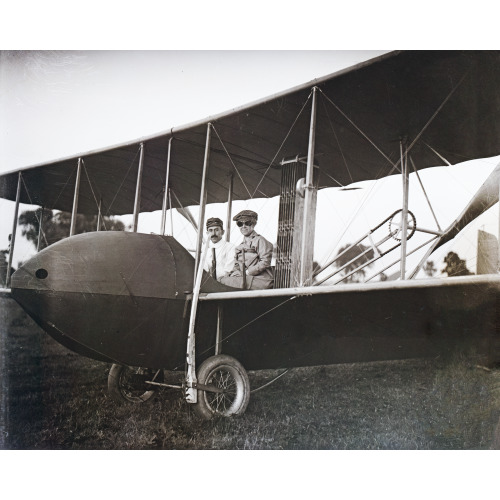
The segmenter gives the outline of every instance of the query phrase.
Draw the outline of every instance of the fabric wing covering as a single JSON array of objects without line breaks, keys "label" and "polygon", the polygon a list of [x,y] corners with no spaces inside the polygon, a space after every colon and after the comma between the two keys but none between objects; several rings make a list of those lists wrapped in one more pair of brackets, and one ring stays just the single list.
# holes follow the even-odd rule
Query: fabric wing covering
[{"label": "fabric wing covering", "polygon": [[[21,189],[21,202],[67,211],[72,209],[78,157],[83,158],[78,213],[96,214],[98,201],[102,198],[102,212],[106,215],[133,213],[140,145],[144,142],[144,165],[140,208],[141,212],[161,210],[165,181],[169,138],[172,138],[170,177],[169,185],[175,194],[173,207],[199,204],[207,126],[208,121],[213,124],[210,159],[207,182],[208,203],[226,202],[229,177],[234,174],[234,200],[275,196],[279,194],[280,172],[276,167],[284,157],[307,156],[311,109],[311,88],[318,86],[315,161],[320,168],[320,187],[344,186],[359,181],[378,178],[399,173],[400,141],[405,141],[415,166],[420,169],[444,164],[435,151],[452,164],[470,159],[500,154],[500,52],[393,52],[271,97],[195,123],[125,144],[23,169],[22,174],[26,189]],[[11,172],[0,177],[0,196],[15,201],[18,173]]]}]

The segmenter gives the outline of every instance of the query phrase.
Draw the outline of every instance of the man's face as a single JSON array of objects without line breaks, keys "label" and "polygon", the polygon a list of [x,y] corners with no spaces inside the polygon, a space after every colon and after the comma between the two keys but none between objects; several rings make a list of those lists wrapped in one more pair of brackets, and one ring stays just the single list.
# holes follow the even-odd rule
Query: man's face
[{"label": "man's face", "polygon": [[207,233],[212,242],[215,243],[219,242],[222,238],[224,231],[220,226],[213,226],[209,228],[208,227]]},{"label": "man's face", "polygon": [[237,225],[238,225],[243,236],[247,236],[251,234],[252,233],[255,226],[255,222],[251,221],[238,221]]}]

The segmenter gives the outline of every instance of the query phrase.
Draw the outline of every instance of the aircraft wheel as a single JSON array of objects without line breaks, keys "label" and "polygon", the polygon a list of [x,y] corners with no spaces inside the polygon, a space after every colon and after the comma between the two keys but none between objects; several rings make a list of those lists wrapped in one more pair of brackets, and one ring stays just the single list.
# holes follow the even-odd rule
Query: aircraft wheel
[{"label": "aircraft wheel", "polygon": [[209,386],[215,386],[216,388],[223,389],[224,392],[212,392],[199,389],[197,396],[197,403],[193,405],[197,415],[207,420],[217,416],[222,416],[226,417],[243,414],[248,404],[250,396],[250,385],[248,375],[241,363],[231,356],[225,355],[217,355],[209,358],[202,363],[198,371],[198,383]]},{"label": "aircraft wheel", "polygon": [[[134,368],[118,364],[113,364],[108,375],[108,390],[113,399],[119,402],[142,403],[150,399],[158,389],[144,382],[151,381],[155,375],[156,370],[144,368]],[[154,380],[158,382],[163,382],[163,372],[162,370]]]}]

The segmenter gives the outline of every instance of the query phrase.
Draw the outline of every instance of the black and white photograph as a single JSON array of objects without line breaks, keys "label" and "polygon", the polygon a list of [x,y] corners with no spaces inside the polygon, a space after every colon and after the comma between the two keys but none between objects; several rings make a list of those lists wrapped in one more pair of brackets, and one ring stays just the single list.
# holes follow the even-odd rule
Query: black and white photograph
[{"label": "black and white photograph", "polygon": [[208,451],[220,451],[222,459],[265,451],[283,462],[333,457],[336,461],[385,457],[384,452],[482,452],[496,458],[500,445],[500,51],[488,49],[325,50],[237,49],[0,49],[0,453],[6,461],[13,452],[61,452],[148,451],[147,459],[188,462],[203,453],[188,476],[196,484],[197,467],[211,468],[214,481],[219,472]]}]

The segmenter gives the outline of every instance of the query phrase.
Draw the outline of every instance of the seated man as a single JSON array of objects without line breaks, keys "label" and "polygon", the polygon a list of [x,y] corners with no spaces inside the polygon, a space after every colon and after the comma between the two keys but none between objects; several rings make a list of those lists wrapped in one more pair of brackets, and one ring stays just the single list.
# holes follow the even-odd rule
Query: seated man
[{"label": "seated man", "polygon": [[258,216],[256,212],[249,210],[244,210],[232,218],[237,224],[243,236],[243,242],[236,247],[234,268],[230,274],[221,280],[221,283],[238,288],[249,289],[267,289],[273,287],[274,278],[271,266],[271,262],[273,250],[273,245],[254,231]]},{"label": "seated man", "polygon": [[224,233],[222,220],[218,218],[209,218],[206,223],[207,237],[210,238],[208,255],[204,264],[204,269],[209,272],[213,278],[219,281],[226,275],[230,273],[234,266],[234,262],[235,248],[233,244],[222,239]]}]

